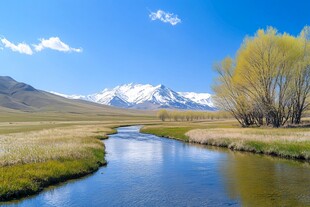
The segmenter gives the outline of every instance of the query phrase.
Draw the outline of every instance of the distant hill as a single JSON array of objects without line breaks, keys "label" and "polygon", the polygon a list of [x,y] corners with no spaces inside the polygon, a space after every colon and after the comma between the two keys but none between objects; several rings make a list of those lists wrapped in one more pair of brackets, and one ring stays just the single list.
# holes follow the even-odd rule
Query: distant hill
[{"label": "distant hill", "polygon": [[126,110],[104,105],[86,101],[69,99],[47,92],[37,89],[27,84],[19,82],[10,77],[6,76],[0,76],[0,112],[5,110],[10,111],[37,112],[52,112],[75,113],[100,113],[106,115],[128,115],[137,113],[136,111],[130,110]]},{"label": "distant hill", "polygon": [[67,95],[59,93],[53,92],[52,93],[71,99],[78,99],[90,101],[101,104],[106,105],[124,108],[135,109],[139,109],[150,110],[164,108],[169,109],[192,110],[203,110],[212,111],[216,110],[213,104],[211,95],[207,93],[181,92],[177,92],[163,85],[153,86],[149,84],[134,84],[130,83],[132,84],[127,84],[118,86],[112,89],[105,89],[101,92],[94,94],[85,96],[81,95]]}]

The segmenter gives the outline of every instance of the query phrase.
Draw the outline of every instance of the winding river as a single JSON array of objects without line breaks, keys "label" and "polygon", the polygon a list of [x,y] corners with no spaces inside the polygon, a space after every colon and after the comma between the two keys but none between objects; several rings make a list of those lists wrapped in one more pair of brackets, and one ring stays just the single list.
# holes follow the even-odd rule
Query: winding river
[{"label": "winding river", "polygon": [[164,206],[300,206],[310,206],[310,168],[309,163],[282,159],[267,156],[236,152],[224,149],[184,143],[174,140],[162,138],[153,135],[141,134],[137,125],[130,127],[122,127],[118,129],[118,134],[112,135],[104,142],[106,146],[108,165],[101,168],[95,173],[84,178],[72,181],[47,189],[39,194],[7,205],[8,206],[38,206],[42,207],[57,206]]}]

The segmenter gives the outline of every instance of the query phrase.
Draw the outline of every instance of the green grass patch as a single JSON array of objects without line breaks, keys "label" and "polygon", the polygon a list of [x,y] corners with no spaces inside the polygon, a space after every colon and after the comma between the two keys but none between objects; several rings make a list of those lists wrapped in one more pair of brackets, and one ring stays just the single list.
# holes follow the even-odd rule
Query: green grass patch
[{"label": "green grass patch", "polygon": [[106,163],[104,159],[104,150],[91,149],[91,156],[86,159],[68,160],[53,160],[41,163],[34,163],[19,165],[5,167],[1,167],[0,184],[0,201],[6,201],[19,198],[25,196],[31,195],[40,191],[45,187],[54,184],[65,181],[69,179],[77,178],[88,174],[95,171],[102,165]]},{"label": "green grass patch", "polygon": [[310,141],[298,142],[277,141],[268,143],[266,143],[259,141],[254,142],[252,141],[253,142],[248,142],[245,144],[249,145],[254,148],[256,152],[260,152],[266,154],[274,155],[287,158],[310,160]]},{"label": "green grass patch", "polygon": [[144,127],[139,131],[143,133],[151,134],[162,137],[172,138],[177,139],[184,141],[189,141],[188,136],[184,135],[187,134],[185,133],[195,128],[192,127]]}]

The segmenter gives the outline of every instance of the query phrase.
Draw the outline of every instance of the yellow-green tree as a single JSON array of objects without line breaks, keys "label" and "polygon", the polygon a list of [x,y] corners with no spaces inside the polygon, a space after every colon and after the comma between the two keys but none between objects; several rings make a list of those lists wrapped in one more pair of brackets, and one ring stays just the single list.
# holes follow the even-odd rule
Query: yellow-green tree
[{"label": "yellow-green tree", "polygon": [[271,124],[275,127],[278,127],[286,123],[291,115],[293,105],[292,100],[293,92],[291,84],[293,80],[295,66],[298,62],[301,55],[301,49],[296,38],[287,34],[278,34],[274,28],[269,28],[266,30],[259,30],[253,38],[247,38],[238,53],[234,80],[243,93],[251,97],[252,101],[257,102],[265,116],[267,124]]},{"label": "yellow-green tree", "polygon": [[165,121],[168,117],[169,119],[169,114],[168,114],[167,110],[163,110],[165,109],[158,111],[157,115],[160,120]]},{"label": "yellow-green tree", "polygon": [[215,68],[218,74],[218,78],[214,87],[216,95],[216,102],[219,107],[229,112],[239,121],[241,125],[246,126],[254,124],[259,125],[265,124],[277,127],[284,125],[291,117],[292,123],[299,124],[303,113],[309,105],[310,81],[310,61],[309,54],[310,48],[309,43],[310,31],[309,27],[305,27],[298,38],[285,33],[283,34],[278,33],[276,29],[270,27],[265,30],[258,30],[254,37],[247,37],[239,50],[235,61],[230,58],[226,58],[219,64]]},{"label": "yellow-green tree", "polygon": [[248,126],[255,123],[254,119],[251,115],[252,109],[252,105],[248,99],[236,85],[233,80],[235,72],[235,66],[232,58],[227,57],[220,64],[216,64],[214,68],[218,75],[218,77],[213,87],[214,92],[215,91],[216,95],[214,99],[216,105],[221,109],[230,112],[233,117],[236,118],[239,123],[243,126]]}]

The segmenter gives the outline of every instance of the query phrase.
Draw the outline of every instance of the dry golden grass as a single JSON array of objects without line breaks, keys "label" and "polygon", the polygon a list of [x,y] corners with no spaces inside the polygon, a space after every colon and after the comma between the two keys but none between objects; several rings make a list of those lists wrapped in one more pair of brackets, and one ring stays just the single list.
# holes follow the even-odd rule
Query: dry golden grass
[{"label": "dry golden grass", "polygon": [[48,160],[75,159],[81,159],[89,157],[89,149],[103,149],[103,145],[99,140],[91,138],[98,136],[98,132],[100,129],[101,134],[105,134],[105,132],[109,132],[111,129],[104,127],[88,125],[84,125],[80,126],[75,126],[41,130],[37,131],[17,133],[8,134],[4,135],[0,135],[0,166],[6,166],[20,164],[44,162]]},{"label": "dry golden grass", "polygon": [[[32,194],[41,190],[46,186],[90,173],[106,162],[104,159],[104,145],[98,138],[104,136],[113,131],[112,129],[99,124],[92,123],[91,125],[72,123],[72,126],[67,126],[63,123],[49,124],[18,123],[14,124],[1,123],[0,130],[2,134],[0,138],[0,201],[10,200],[16,198]],[[6,126],[13,127],[9,131],[19,130],[24,132],[4,134],[7,131],[2,129]]]},{"label": "dry golden grass", "polygon": [[267,128],[269,129],[241,128],[224,128],[226,129],[219,128],[214,129],[195,129],[188,132],[186,134],[189,138],[190,141],[197,142],[203,142],[208,139],[221,139],[221,138],[250,140],[271,141],[294,141],[299,142],[306,141],[310,141],[310,129],[275,129]]},{"label": "dry golden grass", "polygon": [[144,122],[148,122],[143,120],[139,121],[119,121],[107,121],[99,122],[97,121],[89,122],[84,121],[68,122],[4,122],[0,123],[0,167],[20,164],[44,162],[49,160],[82,159],[89,157],[90,149],[103,149],[103,144],[99,139],[107,138],[107,134],[115,133],[114,127],[122,125],[134,124]]}]

